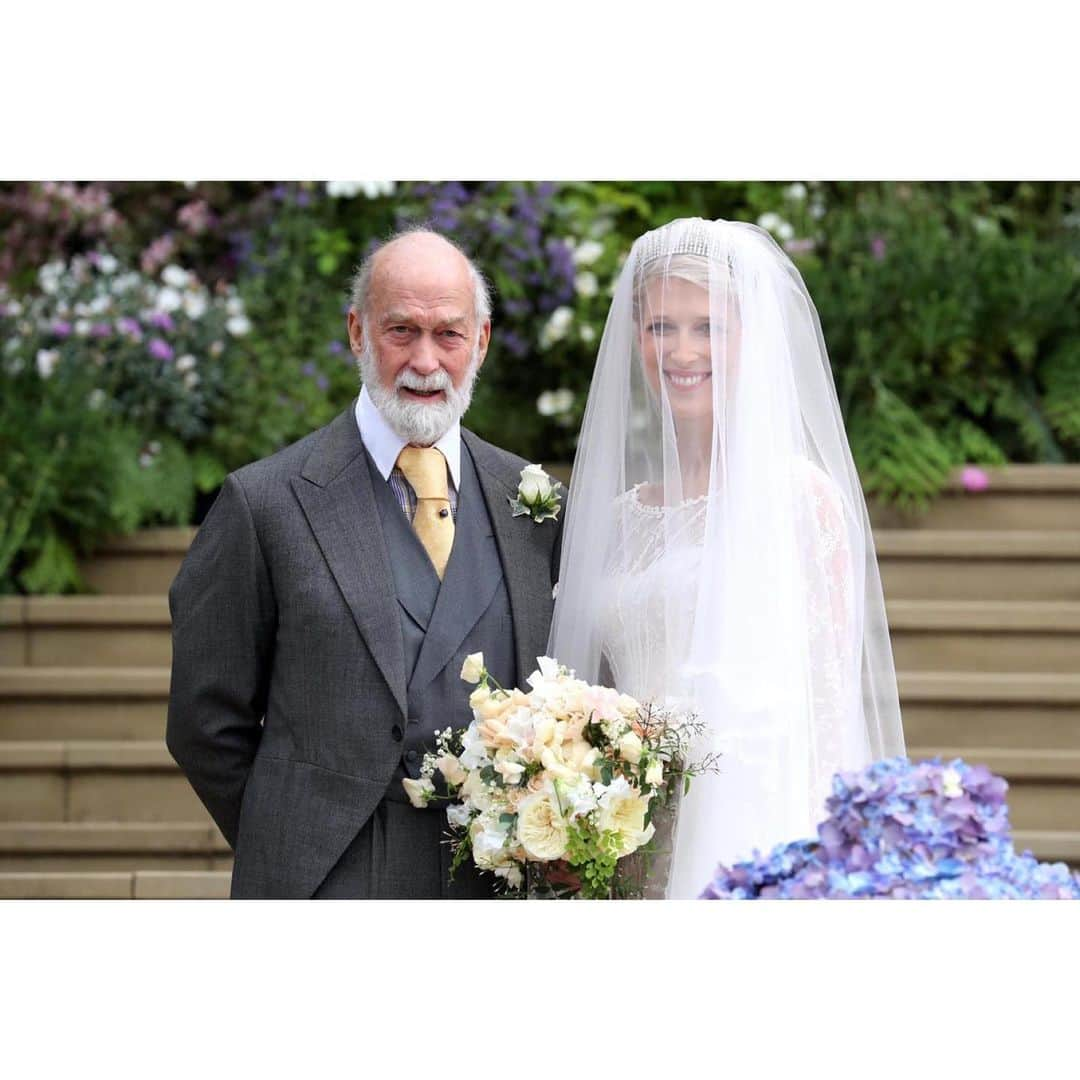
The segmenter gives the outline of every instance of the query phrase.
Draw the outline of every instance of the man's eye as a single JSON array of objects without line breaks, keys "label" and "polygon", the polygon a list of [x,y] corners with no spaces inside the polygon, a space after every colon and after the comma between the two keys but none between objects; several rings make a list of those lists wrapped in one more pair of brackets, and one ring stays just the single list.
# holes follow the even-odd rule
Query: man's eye
[{"label": "man's eye", "polygon": [[444,332],[445,336],[453,338],[463,338],[464,336],[461,332],[454,330],[448,330]]},{"label": "man's eye", "polygon": [[406,326],[400,325],[391,327],[391,332],[400,335],[405,334],[409,332],[409,328]]}]

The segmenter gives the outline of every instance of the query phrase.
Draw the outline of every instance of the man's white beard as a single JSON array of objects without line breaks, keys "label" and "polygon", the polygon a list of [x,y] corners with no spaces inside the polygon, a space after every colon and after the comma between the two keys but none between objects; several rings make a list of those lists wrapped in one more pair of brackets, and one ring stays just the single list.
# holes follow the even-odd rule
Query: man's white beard
[{"label": "man's white beard", "polygon": [[[443,368],[427,376],[420,376],[405,368],[400,371],[392,389],[385,386],[379,376],[371,344],[366,342],[358,361],[362,380],[373,402],[393,430],[412,445],[432,446],[463,416],[469,406],[480,360],[479,346],[475,347],[460,388],[455,388],[447,372]],[[401,387],[423,391],[443,390],[444,400],[426,403],[403,400],[397,392]]]}]

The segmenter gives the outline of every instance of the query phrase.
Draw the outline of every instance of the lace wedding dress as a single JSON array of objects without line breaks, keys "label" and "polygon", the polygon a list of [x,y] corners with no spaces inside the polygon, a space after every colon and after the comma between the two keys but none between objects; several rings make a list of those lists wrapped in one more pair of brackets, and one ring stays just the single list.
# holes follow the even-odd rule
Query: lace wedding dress
[{"label": "lace wedding dress", "polygon": [[[692,499],[675,506],[650,505],[647,485],[639,484],[617,500],[618,540],[610,554],[602,589],[602,631],[606,681],[641,701],[700,713],[702,703],[694,698],[701,676],[685,664],[691,648],[708,515],[719,513],[721,500],[715,495]],[[801,529],[807,573],[802,577],[812,718],[808,717],[805,803],[786,824],[807,837],[821,818],[833,773],[871,760],[863,730],[844,721],[850,714],[855,682],[851,552],[839,499],[825,474],[805,460],[794,466],[805,498]],[[709,840],[715,863],[749,858],[754,847],[799,839],[799,835],[768,835],[769,815],[753,801],[778,798],[787,748],[729,715],[731,722],[707,733],[694,753],[700,757],[712,749],[722,754],[719,775],[696,777],[680,811],[691,815],[701,786],[730,784],[730,814],[709,824]],[[675,824],[670,818],[658,826],[655,857],[645,896],[664,897],[681,876]]]}]

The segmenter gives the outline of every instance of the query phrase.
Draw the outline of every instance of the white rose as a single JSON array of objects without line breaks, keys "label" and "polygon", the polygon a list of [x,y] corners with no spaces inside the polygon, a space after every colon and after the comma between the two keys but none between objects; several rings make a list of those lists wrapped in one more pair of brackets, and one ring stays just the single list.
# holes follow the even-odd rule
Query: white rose
[{"label": "white rose", "polygon": [[406,778],[401,781],[412,805],[419,809],[426,807],[428,799],[434,792],[434,787],[430,779],[425,778],[418,780]]},{"label": "white rose", "polygon": [[467,656],[463,664],[460,675],[461,679],[471,684],[475,684],[479,682],[484,673],[484,660],[482,651]]},{"label": "white rose", "polygon": [[551,481],[540,465],[531,464],[521,471],[521,480],[519,486],[519,493],[521,500],[530,506],[549,498],[553,491],[553,486]]},{"label": "white rose", "polygon": [[631,764],[637,764],[640,760],[643,748],[641,739],[635,732],[629,731],[620,738],[618,747],[620,757]]},{"label": "white rose", "polygon": [[528,855],[539,861],[553,861],[564,856],[567,846],[567,829],[562,817],[547,792],[540,792],[524,798],[518,809],[517,834],[520,843]]},{"label": "white rose", "polygon": [[41,378],[46,379],[52,376],[61,356],[57,350],[46,350],[42,349],[37,351],[36,358],[37,367]]}]

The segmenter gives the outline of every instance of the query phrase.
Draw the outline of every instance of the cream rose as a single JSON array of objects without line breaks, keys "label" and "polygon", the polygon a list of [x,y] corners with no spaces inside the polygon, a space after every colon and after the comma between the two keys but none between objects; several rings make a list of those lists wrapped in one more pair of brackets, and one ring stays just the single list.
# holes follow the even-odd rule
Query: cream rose
[{"label": "cream rose", "polygon": [[467,656],[463,664],[460,677],[468,683],[474,684],[478,683],[485,673],[484,660],[482,651]]},{"label": "cream rose", "polygon": [[434,793],[434,787],[430,779],[425,778],[418,780],[406,778],[401,781],[412,805],[419,809],[426,807],[428,800]]},{"label": "cream rose", "polygon": [[436,759],[435,766],[442,774],[448,784],[459,786],[465,781],[467,774],[459,759],[454,755],[447,753]]},{"label": "cream rose", "polygon": [[648,802],[620,776],[599,799],[600,813],[597,824],[601,831],[613,831],[618,835],[620,856],[627,855],[643,845],[651,838],[655,831],[652,824],[645,826],[645,818],[648,808]]},{"label": "cream rose", "polygon": [[518,809],[517,836],[528,856],[539,861],[553,861],[564,856],[567,846],[567,828],[560,813],[547,792],[542,792],[523,799]]},{"label": "cream rose", "polygon": [[635,732],[631,731],[624,734],[619,741],[618,748],[620,757],[631,764],[637,764],[640,760],[643,748],[642,741]]}]

